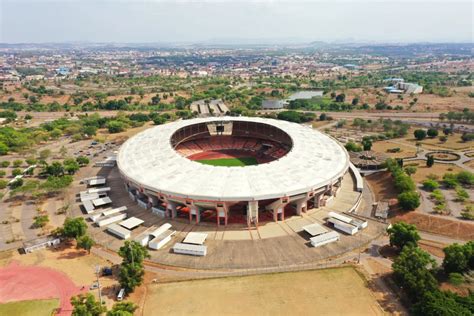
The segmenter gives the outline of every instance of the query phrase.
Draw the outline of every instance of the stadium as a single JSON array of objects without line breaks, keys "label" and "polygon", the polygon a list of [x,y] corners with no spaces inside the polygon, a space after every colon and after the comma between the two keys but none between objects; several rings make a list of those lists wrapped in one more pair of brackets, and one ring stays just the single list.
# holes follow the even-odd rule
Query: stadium
[{"label": "stadium", "polygon": [[343,177],[349,169],[350,164],[347,152],[338,142],[310,127],[284,121],[260,118],[236,117],[211,117],[179,121],[154,127],[132,137],[123,144],[117,158],[119,171],[129,195],[147,208],[162,216],[174,218],[185,218],[197,222],[213,222],[218,225],[237,224],[257,225],[261,221],[284,220],[287,216],[298,215],[307,210],[323,206],[338,192]]}]

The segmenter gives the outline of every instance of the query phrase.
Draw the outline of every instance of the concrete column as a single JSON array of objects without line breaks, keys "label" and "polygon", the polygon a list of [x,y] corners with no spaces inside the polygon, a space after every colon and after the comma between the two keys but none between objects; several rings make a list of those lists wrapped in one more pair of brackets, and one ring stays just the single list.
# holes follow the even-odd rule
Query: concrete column
[{"label": "concrete column", "polygon": [[167,214],[172,218],[178,217],[177,216],[176,203],[172,201],[167,200],[167,207],[166,205],[167,210]]},{"label": "concrete column", "polygon": [[307,199],[302,199],[298,201],[296,201],[296,211],[297,215],[301,216],[304,208],[304,212],[306,212],[307,204]]},{"label": "concrete column", "polygon": [[222,203],[222,206],[217,206],[217,204],[216,203],[217,220],[217,224],[219,227],[220,223],[220,219],[223,218],[224,218],[224,222],[225,226],[227,226],[228,220],[228,206],[226,203]]},{"label": "concrete column", "polygon": [[247,211],[247,217],[248,225],[250,226],[251,223],[255,223],[257,226],[258,222],[258,201],[250,201],[248,202]]},{"label": "concrete column", "polygon": [[192,216],[194,215],[196,219],[196,223],[199,223],[200,221],[200,211],[199,207],[195,206],[196,205],[191,205],[190,208],[189,216],[190,224],[192,221]]}]

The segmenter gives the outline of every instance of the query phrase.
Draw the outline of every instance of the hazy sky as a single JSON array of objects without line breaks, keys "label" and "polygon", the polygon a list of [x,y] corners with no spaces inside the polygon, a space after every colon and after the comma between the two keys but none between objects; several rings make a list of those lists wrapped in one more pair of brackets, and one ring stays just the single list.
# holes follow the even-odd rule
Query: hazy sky
[{"label": "hazy sky", "polygon": [[96,42],[198,42],[206,41],[225,42],[231,40],[248,39],[277,42],[300,41],[357,41],[402,42],[426,41],[473,42],[473,5],[471,1],[412,1],[406,0],[386,1],[382,0],[324,1],[273,1],[269,0],[251,1],[223,1],[119,0],[0,0],[0,43],[35,42],[75,42],[79,41]]}]

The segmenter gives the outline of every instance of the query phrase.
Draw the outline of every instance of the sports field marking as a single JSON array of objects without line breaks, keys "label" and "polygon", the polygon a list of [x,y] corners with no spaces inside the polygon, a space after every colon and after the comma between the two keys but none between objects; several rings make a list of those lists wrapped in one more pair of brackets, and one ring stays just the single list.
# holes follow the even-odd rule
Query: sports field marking
[{"label": "sports field marking", "polygon": [[49,300],[33,300],[13,302],[8,303],[0,304],[0,315],[30,316],[47,316],[52,315],[53,310],[59,306],[59,300],[55,299],[51,299]]},{"label": "sports field marking", "polygon": [[225,166],[229,167],[240,166],[257,165],[258,164],[257,160],[253,157],[243,157],[239,158],[227,158],[213,159],[195,160],[198,162],[209,165],[218,166]]}]

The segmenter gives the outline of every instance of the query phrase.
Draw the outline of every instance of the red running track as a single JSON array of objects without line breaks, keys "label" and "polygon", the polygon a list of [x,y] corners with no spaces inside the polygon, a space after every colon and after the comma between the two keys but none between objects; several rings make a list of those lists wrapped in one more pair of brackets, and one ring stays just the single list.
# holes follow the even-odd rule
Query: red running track
[{"label": "red running track", "polygon": [[59,311],[56,315],[71,315],[72,311],[72,306],[70,302],[71,297],[81,293],[81,289],[74,284],[65,274],[55,270],[47,268],[35,266],[21,266],[16,262],[12,262],[9,266],[0,269],[0,303],[4,303],[17,301],[59,298],[60,302]]}]

